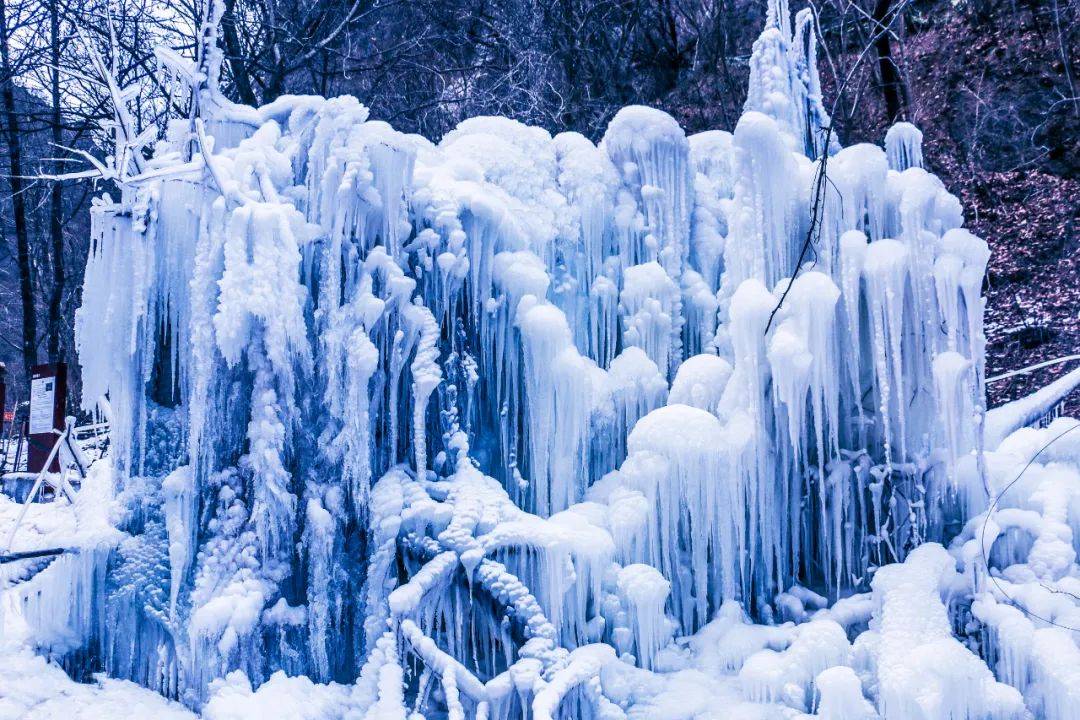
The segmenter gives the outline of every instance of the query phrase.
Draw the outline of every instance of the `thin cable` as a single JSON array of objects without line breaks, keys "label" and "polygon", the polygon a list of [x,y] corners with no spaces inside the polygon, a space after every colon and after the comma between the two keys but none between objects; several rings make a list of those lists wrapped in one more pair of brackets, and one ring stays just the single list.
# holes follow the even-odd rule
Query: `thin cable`
[{"label": "thin cable", "polygon": [[1030,373],[1036,370],[1055,365],[1075,360],[1080,360],[1080,354],[1074,354],[1042,362],[1022,368],[997,375],[986,379],[985,383],[993,383],[1007,378]]}]

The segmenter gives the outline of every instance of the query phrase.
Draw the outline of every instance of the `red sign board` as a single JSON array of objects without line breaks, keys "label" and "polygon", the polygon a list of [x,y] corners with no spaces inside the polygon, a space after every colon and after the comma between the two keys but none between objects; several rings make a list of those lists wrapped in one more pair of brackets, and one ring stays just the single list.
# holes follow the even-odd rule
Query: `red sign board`
[{"label": "red sign board", "polygon": [[[28,427],[28,442],[27,471],[34,473],[38,472],[43,468],[58,437],[54,430],[62,431],[65,423],[66,385],[66,365],[62,363],[33,366],[31,373],[31,385]],[[60,472],[59,459],[55,457],[49,471]]]}]

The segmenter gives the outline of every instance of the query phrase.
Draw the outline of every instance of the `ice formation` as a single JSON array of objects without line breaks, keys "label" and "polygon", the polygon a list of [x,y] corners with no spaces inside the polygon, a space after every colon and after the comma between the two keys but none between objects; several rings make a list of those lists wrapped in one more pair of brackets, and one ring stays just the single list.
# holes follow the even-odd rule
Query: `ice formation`
[{"label": "ice formation", "polygon": [[[70,663],[140,683],[211,717],[239,717],[253,708],[351,718],[691,718],[725,706],[736,718],[771,709],[837,720],[1069,717],[1077,706],[1077,659],[1078,571],[1080,435],[1014,488],[1005,475],[1032,457],[1046,431],[1022,431],[984,456],[982,283],[987,245],[964,229],[960,204],[922,164],[920,131],[901,123],[878,145],[839,146],[817,81],[814,15],[774,0],[753,53],[747,106],[734,131],[689,136],[664,112],[633,106],[616,114],[598,146],[576,133],[556,135],[503,118],[471,118],[437,143],[394,131],[353,98],[287,97],[259,109],[231,105],[215,91],[218,54],[211,41],[194,64],[162,51],[166,73],[196,98],[197,117],[173,122],[143,169],[129,168],[119,196],[98,201],[78,327],[85,407],[111,418],[118,535],[100,551],[56,564],[22,585],[37,645]],[[78,589],[77,616],[58,615],[47,593],[66,581]],[[994,426],[999,438],[1020,424],[1002,416]]]}]

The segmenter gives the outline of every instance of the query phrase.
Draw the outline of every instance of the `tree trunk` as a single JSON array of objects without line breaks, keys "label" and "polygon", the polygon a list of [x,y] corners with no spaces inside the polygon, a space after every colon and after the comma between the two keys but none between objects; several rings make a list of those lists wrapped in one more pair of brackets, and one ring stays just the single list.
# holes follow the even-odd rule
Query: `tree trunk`
[{"label": "tree trunk", "polygon": [[249,66],[243,55],[236,27],[235,0],[225,0],[221,24],[222,36],[224,42],[229,64],[239,99],[242,103],[252,106],[258,105],[249,76]]},{"label": "tree trunk", "polygon": [[[53,271],[53,283],[49,303],[49,328],[48,351],[50,362],[60,362],[63,329],[65,325],[61,306],[66,283],[65,260],[63,229],[63,188],[61,182],[55,180],[50,187],[50,235]],[[62,119],[60,101],[60,29],[58,0],[50,0],[49,9],[50,19],[51,99],[51,134],[54,152],[59,154],[62,141]],[[61,160],[57,160],[54,164],[56,174],[63,172]]]},{"label": "tree trunk", "polygon": [[893,57],[890,37],[887,29],[892,20],[889,16],[892,0],[877,0],[873,11],[875,44],[881,83],[881,87],[885,104],[887,120],[890,125],[906,113],[906,89]]},{"label": "tree trunk", "polygon": [[37,328],[32,277],[25,197],[22,170],[20,127],[16,105],[6,0],[0,0],[0,98],[6,133],[9,167],[9,183],[12,196],[13,221],[16,238],[22,308],[22,355],[27,375],[37,360]]}]

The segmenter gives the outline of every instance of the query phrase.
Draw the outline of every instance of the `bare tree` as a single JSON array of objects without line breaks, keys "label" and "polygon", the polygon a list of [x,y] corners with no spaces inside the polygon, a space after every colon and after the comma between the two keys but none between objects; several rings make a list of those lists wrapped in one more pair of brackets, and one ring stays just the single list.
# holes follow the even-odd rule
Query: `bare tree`
[{"label": "bare tree", "polygon": [[12,213],[18,260],[22,326],[22,341],[21,352],[24,365],[27,369],[37,363],[37,315],[35,306],[25,190],[20,112],[16,105],[16,76],[19,71],[19,60],[11,39],[25,20],[25,14],[11,8],[6,0],[0,0],[0,111],[3,117],[8,163],[8,181],[11,193]]},{"label": "bare tree", "polygon": [[[49,298],[49,329],[48,352],[50,361],[55,362],[61,360],[61,340],[64,322],[62,306],[66,282],[64,238],[64,211],[63,184],[59,182],[50,183],[50,199],[49,228],[52,254],[53,282]],[[61,71],[61,24],[59,0],[46,0],[49,19],[50,134],[54,151],[60,154],[63,143],[63,121],[61,107],[60,75]],[[60,159],[54,161],[55,172],[59,174],[63,169]]]},{"label": "bare tree", "polygon": [[875,26],[874,41],[881,89],[885,106],[886,120],[890,124],[903,117],[907,104],[907,92],[893,54],[890,27],[898,14],[894,7],[894,0],[876,0],[872,16]]}]

